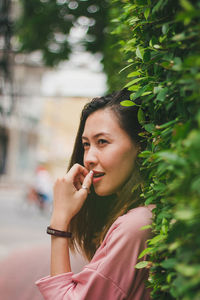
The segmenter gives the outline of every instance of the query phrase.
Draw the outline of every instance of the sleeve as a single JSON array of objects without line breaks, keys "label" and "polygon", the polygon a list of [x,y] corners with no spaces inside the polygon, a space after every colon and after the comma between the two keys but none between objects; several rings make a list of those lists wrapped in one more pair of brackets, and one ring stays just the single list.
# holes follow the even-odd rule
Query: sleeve
[{"label": "sleeve", "polygon": [[105,238],[102,244],[89,264],[85,266],[81,272],[77,274],[69,273],[62,274],[52,277],[48,276],[36,282],[36,283],[45,300],[86,300],[103,299],[112,300],[110,299],[121,300],[127,298],[128,295],[133,295],[133,299],[148,299],[144,296],[144,282],[148,275],[146,269],[135,269],[134,266],[138,261],[138,256],[142,250],[146,248],[146,240],[151,237],[149,230],[139,230],[143,226],[151,223],[151,212],[146,208],[141,207],[131,211],[127,214],[118,218],[116,222],[112,225]]}]

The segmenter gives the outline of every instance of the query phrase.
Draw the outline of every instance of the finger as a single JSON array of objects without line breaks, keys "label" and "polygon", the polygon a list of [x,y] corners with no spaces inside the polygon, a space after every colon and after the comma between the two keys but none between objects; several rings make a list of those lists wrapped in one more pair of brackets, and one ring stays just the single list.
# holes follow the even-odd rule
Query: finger
[{"label": "finger", "polygon": [[74,180],[75,185],[78,190],[80,189],[85,178],[86,177],[81,174],[81,173],[79,174],[78,174]]},{"label": "finger", "polygon": [[76,163],[76,164],[72,166],[72,167],[68,172],[66,175],[69,179],[73,180],[77,175],[81,173],[82,174],[84,175],[82,176],[86,176],[88,174],[88,170],[84,167],[79,164]]},{"label": "finger", "polygon": [[93,171],[90,171],[84,179],[82,186],[88,187],[86,188],[88,189],[82,188],[78,191],[80,192],[78,193],[86,195],[90,192],[90,187],[92,183],[93,173]]},{"label": "finger", "polygon": [[80,176],[79,176],[81,184],[83,184],[83,182],[85,178],[85,175],[84,177],[81,173]]},{"label": "finger", "polygon": [[80,181],[78,181],[77,184],[77,190],[80,190],[82,186],[82,185]]},{"label": "finger", "polygon": [[[82,186],[85,178],[81,173],[79,177],[80,179],[81,186],[80,189]],[[88,189],[88,193],[90,193],[90,189]]]},{"label": "finger", "polygon": [[74,184],[74,188],[75,186],[76,190],[79,190],[81,187],[82,186],[80,182],[79,181],[75,181]]}]

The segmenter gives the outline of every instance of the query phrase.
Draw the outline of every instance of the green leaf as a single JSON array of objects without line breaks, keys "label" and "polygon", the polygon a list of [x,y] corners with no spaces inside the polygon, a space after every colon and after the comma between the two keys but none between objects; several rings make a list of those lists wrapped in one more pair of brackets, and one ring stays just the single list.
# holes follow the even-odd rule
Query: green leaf
[{"label": "green leaf", "polygon": [[149,263],[149,261],[144,261],[137,263],[135,266],[136,270],[137,269],[145,268]]},{"label": "green leaf", "polygon": [[127,100],[123,100],[125,101],[121,101],[120,104],[123,106],[130,106],[128,107],[136,105],[133,101]]},{"label": "green leaf", "polygon": [[134,79],[125,85],[125,87],[131,87],[129,86],[133,85],[138,82],[142,80],[146,79],[146,77],[142,77]]},{"label": "green leaf", "polygon": [[164,68],[168,70],[170,70],[172,68],[173,64],[170,62],[162,62],[160,65]]},{"label": "green leaf", "polygon": [[154,36],[152,36],[151,40],[149,42],[149,46],[152,47],[158,42],[158,39]]},{"label": "green leaf", "polygon": [[143,49],[138,46],[136,50],[136,56],[141,59],[143,60],[144,50],[145,49]]},{"label": "green leaf", "polygon": [[149,91],[142,93],[141,96],[146,96],[152,94],[152,91]]},{"label": "green leaf", "polygon": [[193,219],[194,215],[194,211],[193,211],[190,209],[182,209],[180,210],[175,212],[175,217],[179,220],[189,220]]},{"label": "green leaf", "polygon": [[133,65],[135,63],[132,63],[128,65],[123,68],[119,71],[119,75],[120,74],[125,70]]},{"label": "green leaf", "polygon": [[163,24],[162,28],[162,32],[164,35],[167,34],[168,30],[169,30],[169,26],[166,22],[165,24]]},{"label": "green leaf", "polygon": [[156,49],[161,49],[162,47],[162,46],[158,44],[154,44],[153,47]]},{"label": "green leaf", "polygon": [[153,93],[155,94],[159,93],[162,89],[162,86],[155,86],[153,89]]},{"label": "green leaf", "polygon": [[166,87],[162,89],[161,89],[158,94],[156,98],[157,100],[164,101],[168,92],[168,88]]},{"label": "green leaf", "polygon": [[152,225],[149,224],[149,225],[142,226],[140,229],[140,230],[144,230],[152,228]]},{"label": "green leaf", "polygon": [[132,99],[130,100],[134,100],[133,101],[139,97],[145,92],[148,87],[149,86],[145,86],[141,88],[135,93],[131,94],[130,98]]},{"label": "green leaf", "polygon": [[134,25],[138,20],[141,20],[137,17],[135,16],[129,19],[129,23],[130,25]]},{"label": "green leaf", "polygon": [[176,241],[170,244],[169,245],[169,250],[172,251],[173,251],[180,247],[180,241]]},{"label": "green leaf", "polygon": [[140,259],[141,258],[147,254],[151,253],[153,249],[154,248],[147,248],[143,250],[140,254],[138,258]]},{"label": "green leaf", "polygon": [[149,244],[152,245],[157,244],[157,243],[162,241],[167,238],[166,237],[165,235],[158,235],[156,236],[152,239],[150,240]]},{"label": "green leaf", "polygon": [[180,57],[175,57],[174,59],[174,63],[172,67],[172,70],[177,71],[181,71],[182,67],[182,61]]},{"label": "green leaf", "polygon": [[161,266],[166,269],[168,269],[172,268],[176,265],[177,261],[176,259],[172,258],[168,259],[167,259],[161,262]]},{"label": "green leaf", "polygon": [[145,202],[145,205],[148,205],[154,203],[155,199],[156,198],[152,196],[152,197],[147,198]]},{"label": "green leaf", "polygon": [[142,109],[141,110],[141,106],[138,111],[137,116],[139,123],[142,124],[145,120],[145,115]]},{"label": "green leaf", "polygon": [[133,85],[129,87],[128,90],[131,91],[135,92],[142,86],[138,85]]},{"label": "green leaf", "polygon": [[200,196],[200,176],[199,176],[195,178],[194,179],[191,185],[191,190],[197,192]]},{"label": "green leaf", "polygon": [[177,34],[174,36],[173,36],[172,40],[175,41],[181,41],[186,39],[186,36],[184,32]]},{"label": "green leaf", "polygon": [[153,8],[152,12],[154,15],[154,13],[159,11],[159,10],[162,6],[164,1],[163,0],[159,0]]},{"label": "green leaf", "polygon": [[183,8],[187,11],[189,11],[194,10],[193,6],[191,4],[188,0],[180,0],[180,3]]},{"label": "green leaf", "polygon": [[154,155],[154,156],[162,159],[168,161],[166,162],[171,163],[177,165],[187,166],[187,161],[184,159],[179,155],[170,151],[161,151],[155,154]]},{"label": "green leaf", "polygon": [[196,276],[198,276],[200,273],[200,265],[195,265],[193,266],[185,264],[177,264],[177,266],[175,268],[177,271],[187,277]]},{"label": "green leaf", "polygon": [[144,16],[146,20],[148,19],[150,12],[150,8],[146,8],[144,12]]},{"label": "green leaf", "polygon": [[155,125],[153,124],[145,124],[144,127],[146,131],[152,133],[155,129]]},{"label": "green leaf", "polygon": [[140,75],[141,73],[139,71],[135,71],[130,73],[129,73],[127,77],[129,78],[130,77],[135,77]]},{"label": "green leaf", "polygon": [[142,151],[138,156],[140,157],[144,157],[145,158],[150,156],[151,154],[152,156],[152,152],[150,151],[144,150],[146,151]]}]

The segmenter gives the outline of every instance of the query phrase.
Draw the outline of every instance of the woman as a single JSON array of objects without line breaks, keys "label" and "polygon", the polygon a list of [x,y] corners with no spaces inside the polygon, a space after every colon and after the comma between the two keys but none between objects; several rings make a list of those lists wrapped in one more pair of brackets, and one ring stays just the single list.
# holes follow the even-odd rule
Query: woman
[{"label": "woman", "polygon": [[[137,155],[145,146],[139,134],[142,130],[137,118],[137,106],[125,107],[120,105],[121,101],[129,99],[130,92],[125,89],[117,93],[104,97],[94,99],[84,107],[68,173],[62,178],[57,180],[54,187],[54,207],[48,233],[52,234],[51,269],[51,275],[36,282],[45,299],[85,300],[117,300],[124,299],[145,300],[150,299],[150,291],[144,286],[148,276],[148,269],[138,269],[134,267],[138,261],[138,256],[146,247],[146,240],[151,237],[150,229],[140,230],[143,226],[151,224],[152,215],[151,211],[152,207],[144,207],[140,197],[142,181],[139,172]],[[71,272],[69,253],[69,248],[81,250],[90,262],[77,275]],[[69,238],[70,234],[68,230],[72,232],[73,237]]]}]

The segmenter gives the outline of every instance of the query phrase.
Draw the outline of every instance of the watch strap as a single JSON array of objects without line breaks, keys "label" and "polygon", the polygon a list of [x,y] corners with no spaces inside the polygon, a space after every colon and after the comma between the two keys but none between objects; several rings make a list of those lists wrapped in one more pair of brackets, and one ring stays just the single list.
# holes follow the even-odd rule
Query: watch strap
[{"label": "watch strap", "polygon": [[65,232],[66,231],[62,231],[55,229],[54,229],[49,226],[47,228],[47,232],[46,230],[47,234],[48,234],[59,237],[70,238],[72,237],[72,233],[67,231]]}]

